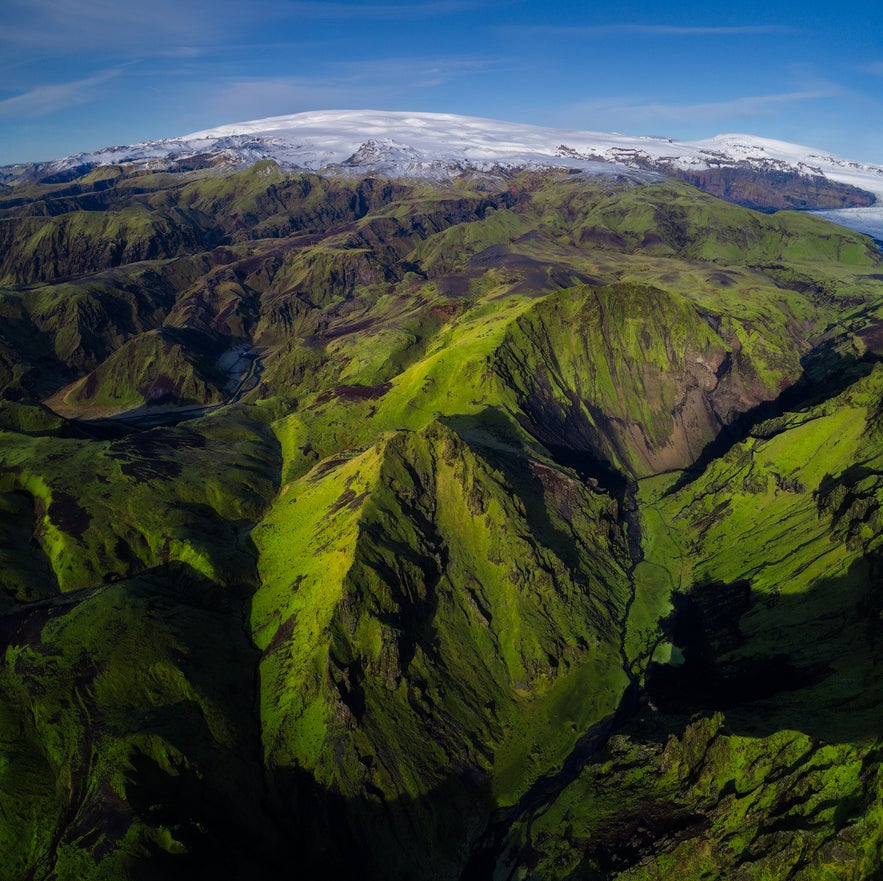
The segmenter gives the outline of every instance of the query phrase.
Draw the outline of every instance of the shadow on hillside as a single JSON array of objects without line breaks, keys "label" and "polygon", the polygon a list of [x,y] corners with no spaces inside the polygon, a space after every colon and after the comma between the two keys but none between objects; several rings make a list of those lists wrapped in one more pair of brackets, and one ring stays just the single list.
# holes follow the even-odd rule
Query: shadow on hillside
[{"label": "shadow on hillside", "polygon": [[[446,779],[423,795],[384,801],[372,783],[371,758],[367,758],[363,795],[350,799],[317,783],[309,773],[296,767],[264,767],[256,727],[257,654],[243,643],[237,663],[245,662],[255,677],[223,693],[205,677],[224,658],[212,659],[203,647],[188,661],[189,676],[196,673],[191,664],[206,667],[196,676],[202,689],[214,689],[229,718],[242,718],[244,735],[235,750],[205,751],[212,741],[198,708],[182,705],[165,718],[161,731],[185,757],[172,768],[145,754],[133,759],[125,790],[133,812],[158,833],[131,875],[140,881],[191,879],[274,881],[290,878],[363,878],[367,881],[451,878],[489,879],[506,845],[509,824],[520,815],[494,817],[488,780],[472,766],[453,764]],[[880,672],[883,668],[883,560],[871,558],[857,562],[843,577],[825,579],[799,597],[755,595],[746,582],[701,585],[675,599],[675,610],[664,625],[669,638],[682,648],[686,661],[681,668],[653,665],[647,676],[647,695],[658,711],[620,718],[615,725],[637,741],[665,743],[670,734],[681,735],[694,714],[725,713],[728,731],[761,737],[783,730],[797,730],[825,742],[853,742],[882,734]],[[611,818],[599,833],[609,850],[627,861],[640,857],[671,832],[671,818],[643,818],[647,840],[636,844],[625,814]],[[528,810],[532,816],[556,798],[566,782],[540,790]],[[170,829],[188,852],[172,854],[162,847],[161,829]],[[677,816],[695,831],[703,818]]]},{"label": "shadow on hillside", "polygon": [[697,459],[666,492],[666,496],[676,493],[701,475],[712,462],[726,455],[732,447],[743,441],[764,423],[773,422],[763,436],[771,436],[777,432],[774,420],[789,412],[808,409],[836,397],[856,382],[870,374],[876,363],[883,361],[883,356],[869,351],[859,357],[850,354],[844,355],[835,350],[832,340],[812,352],[803,359],[803,372],[796,382],[773,400],[763,402],[744,413],[730,425],[723,428],[718,437],[706,445]]},{"label": "shadow on hillside", "polygon": [[[823,827],[833,837],[872,810],[877,790],[866,784],[845,795],[829,817],[802,808],[812,802],[803,781],[814,772],[838,774],[838,765],[813,765],[810,754],[775,756],[796,730],[814,740],[814,745],[874,743],[883,735],[883,584],[883,560],[871,558],[858,561],[843,577],[823,579],[801,595],[771,598],[754,594],[748,582],[702,584],[673,598],[675,608],[663,626],[668,638],[681,648],[685,661],[681,667],[653,664],[647,672],[644,705],[619,729],[637,748],[617,757],[617,750],[601,752],[591,773],[603,811],[578,841],[583,861],[572,877],[605,881],[686,839],[698,839],[728,811],[738,830],[740,819],[724,800],[745,771],[740,759],[728,760],[712,749],[713,733],[701,723],[720,711],[723,715],[721,734],[763,739],[784,731],[787,737],[764,744],[764,783],[779,787],[784,796],[767,807],[754,799],[748,829],[770,835],[777,829],[809,837]],[[690,769],[676,793],[656,787],[655,775],[667,755],[680,756]],[[725,851],[710,860],[722,877],[729,877],[745,856]],[[519,865],[532,864],[530,835],[527,848],[516,843]],[[868,781],[881,754],[878,748],[864,758]],[[637,759],[650,744],[645,765]],[[552,853],[539,841],[539,852]],[[669,751],[674,739],[680,748]]]},{"label": "shadow on hillside", "polygon": [[[576,472],[581,481],[593,488],[599,488],[620,499],[628,488],[628,479],[612,466],[594,454],[592,444],[581,437],[570,443],[571,438],[549,432],[544,433],[536,431],[534,425],[522,423],[522,413],[517,416],[522,432],[526,432],[547,450],[555,462]],[[508,452],[512,454],[528,453],[511,417],[499,408],[489,407],[477,414],[446,416],[440,420],[473,446],[479,446],[491,451]]]},{"label": "shadow on hillside", "polygon": [[133,765],[130,787],[133,807],[159,827],[171,828],[187,852],[168,852],[159,844],[149,845],[146,857],[137,863],[132,877],[138,881],[210,881],[286,881],[290,879],[364,879],[368,881],[406,881],[458,877],[464,852],[490,808],[490,788],[465,774],[453,776],[422,797],[384,801],[370,794],[350,799],[317,783],[309,773],[295,766],[270,770],[263,781],[256,775],[250,782],[263,796],[258,805],[252,792],[241,792],[242,798],[187,769],[175,769],[173,775],[146,757]]},{"label": "shadow on hillside", "polygon": [[679,667],[652,663],[646,675],[646,692],[651,702],[675,729],[683,726],[683,716],[724,710],[729,728],[736,733],[763,737],[784,729],[797,730],[825,742],[852,742],[883,736],[883,560],[874,556],[856,561],[844,576],[819,580],[810,590],[794,595],[755,595],[747,582],[703,584],[673,598],[675,608],[662,627],[668,638],[681,649],[685,662]]},{"label": "shadow on hillside", "polygon": [[[157,670],[172,669],[208,699],[203,706],[185,698],[158,706],[122,709],[109,728],[95,711],[98,749],[123,740],[150,745],[130,755],[125,784],[126,808],[116,796],[88,803],[104,813],[80,815],[69,839],[93,854],[120,841],[127,828],[127,810],[150,833],[142,839],[143,852],[133,856],[132,878],[143,881],[196,879],[270,881],[292,878],[426,879],[459,877],[490,878],[508,826],[499,830],[485,856],[477,846],[494,831],[489,783],[474,767],[452,763],[447,778],[422,795],[385,801],[373,784],[368,755],[362,796],[351,799],[318,784],[309,773],[296,767],[264,767],[260,737],[258,655],[241,612],[248,589],[231,597],[187,566],[166,566],[95,596],[109,600],[117,593],[157,629],[169,632],[173,655],[157,658]],[[844,576],[823,579],[801,595],[757,595],[746,582],[705,584],[675,598],[675,609],[665,626],[668,638],[682,649],[686,662],[679,668],[652,664],[646,678],[648,698],[659,711],[618,721],[634,740],[665,742],[670,734],[682,734],[692,716],[722,710],[730,731],[755,737],[793,729],[825,742],[852,742],[881,736],[883,694],[883,559],[871,557],[856,562]],[[495,412],[445,420],[505,476],[525,505],[527,524],[540,542],[555,548],[569,568],[576,569],[581,548],[548,514],[554,489],[528,465],[506,414]],[[63,616],[76,598],[68,597],[28,609],[30,618]],[[607,830],[611,850],[635,834],[614,818]],[[552,801],[567,781],[537,791],[533,813]],[[661,839],[672,831],[662,816],[651,834]],[[372,723],[367,714],[353,734],[349,749]],[[187,848],[185,853],[169,852],[169,832]],[[94,677],[115,675],[113,658]],[[633,848],[635,859],[654,844]],[[347,748],[343,742],[327,746],[330,752]],[[336,760],[332,753],[321,758],[331,767]]]},{"label": "shadow on hillside", "polygon": [[[456,432],[474,452],[503,474],[510,489],[523,503],[526,522],[538,544],[552,549],[567,566],[573,576],[585,568],[585,545],[577,539],[578,529],[568,530],[553,521],[549,510],[555,510],[563,523],[571,524],[578,512],[572,508],[571,488],[574,481],[566,474],[545,466],[528,450],[523,449],[510,416],[499,410],[490,407],[481,413],[470,416],[444,417],[441,421]],[[618,499],[624,490],[625,481],[586,455],[579,455],[569,450],[550,450],[553,461],[576,472],[582,486],[587,486],[590,491],[608,493],[612,482],[617,492],[611,494]]]},{"label": "shadow on hillside", "polygon": [[[474,768],[452,765],[448,778],[422,796],[385,801],[369,781],[358,798],[347,798],[318,784],[308,772],[293,766],[260,769],[256,761],[229,775],[231,780],[247,781],[249,792],[222,781],[223,765],[216,765],[209,777],[183,766],[171,772],[146,759],[133,763],[130,801],[139,814],[173,830],[188,848],[188,854],[169,854],[156,845],[134,874],[140,881],[249,878],[253,881],[281,881],[295,870],[298,878],[363,878],[367,881],[407,881],[438,878],[489,879],[515,845],[521,860],[531,856],[507,836],[512,822],[542,813],[575,775],[541,786],[525,809],[493,811],[488,781]],[[599,734],[599,748],[617,728],[635,741],[666,743],[670,735],[682,736],[691,719],[724,711],[726,732],[758,738],[793,729],[821,742],[861,742],[883,734],[881,719],[883,654],[883,559],[861,559],[842,577],[825,579],[799,597],[755,595],[747,582],[703,584],[675,598],[675,609],[665,624],[666,635],[682,649],[686,662],[678,668],[654,664],[648,671],[646,693],[656,711],[630,709]],[[638,817],[628,805],[592,833],[610,861],[610,874],[631,865],[678,833],[700,835],[708,819],[701,813],[661,808],[650,784]]]}]

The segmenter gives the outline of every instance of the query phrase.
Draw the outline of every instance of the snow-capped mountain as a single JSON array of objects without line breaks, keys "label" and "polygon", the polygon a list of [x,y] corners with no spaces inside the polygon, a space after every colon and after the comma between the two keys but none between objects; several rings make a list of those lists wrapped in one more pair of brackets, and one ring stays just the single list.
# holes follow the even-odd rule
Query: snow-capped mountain
[{"label": "snow-capped mountain", "polygon": [[849,160],[809,147],[746,135],[726,134],[695,142],[540,127],[446,114],[379,111],[317,111],[269,118],[223,126],[178,137],[82,153],[37,166],[41,178],[103,165],[133,164],[145,167],[183,169],[216,165],[240,167],[268,158],[286,168],[343,174],[379,174],[392,177],[448,178],[467,172],[495,171],[521,167],[568,167],[592,174],[673,173],[683,176],[732,172],[776,173],[849,185],[873,195],[864,199],[865,207],[825,213],[847,225],[873,223],[876,235],[883,236],[883,167]]}]

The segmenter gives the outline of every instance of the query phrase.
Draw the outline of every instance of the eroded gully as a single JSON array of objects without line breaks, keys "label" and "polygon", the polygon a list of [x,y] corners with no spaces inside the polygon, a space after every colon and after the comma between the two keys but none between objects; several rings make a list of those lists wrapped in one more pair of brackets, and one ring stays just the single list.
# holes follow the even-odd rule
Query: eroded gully
[{"label": "eroded gully", "polygon": [[[640,683],[628,655],[626,645],[627,623],[637,592],[635,570],[643,558],[642,541],[635,487],[629,484],[619,500],[623,511],[622,522],[626,532],[631,561],[627,570],[628,594],[620,621],[619,650],[620,662],[628,682],[614,713],[591,725],[578,739],[558,770],[537,780],[515,804],[497,809],[491,813],[485,830],[475,843],[460,877],[460,881],[491,881],[506,849],[510,830],[520,821],[524,822],[526,842],[530,846],[531,824],[547,810],[564,790],[576,779],[592,757],[604,749],[610,737],[634,716],[639,707]],[[517,859],[504,877],[513,879],[518,868]]]}]

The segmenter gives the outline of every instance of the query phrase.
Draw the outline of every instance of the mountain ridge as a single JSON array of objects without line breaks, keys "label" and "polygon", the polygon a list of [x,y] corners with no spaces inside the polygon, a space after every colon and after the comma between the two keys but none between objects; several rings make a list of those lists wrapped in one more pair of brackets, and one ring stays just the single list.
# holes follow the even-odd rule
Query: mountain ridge
[{"label": "mountain ridge", "polygon": [[228,124],[183,135],[128,145],[111,146],[49,161],[0,167],[0,186],[14,187],[17,183],[64,183],[95,173],[94,188],[113,187],[113,169],[123,166],[147,171],[193,172],[230,171],[268,159],[284,170],[347,177],[379,176],[390,179],[449,180],[464,176],[509,175],[523,169],[563,169],[592,176],[617,177],[643,182],[668,178],[679,179],[735,204],[767,212],[784,209],[821,211],[828,219],[883,241],[883,166],[851,160],[812,147],[744,134],[722,134],[696,141],[541,127],[452,114],[395,111],[329,110],[313,111]]},{"label": "mountain ridge", "polygon": [[572,167],[602,172],[590,163],[600,162],[634,168],[697,170],[744,165],[821,176],[883,196],[883,166],[853,161],[816,148],[744,134],[722,134],[696,141],[544,127],[450,114],[392,111],[336,111],[313,111],[228,124],[183,135],[83,152],[45,162],[20,164],[4,168],[40,168],[55,174],[89,165],[94,167],[124,163],[153,164],[219,155],[236,165],[270,157],[282,166],[313,171],[348,169],[359,174],[365,166],[379,165],[401,176],[449,176],[470,168],[481,170],[498,166]]}]

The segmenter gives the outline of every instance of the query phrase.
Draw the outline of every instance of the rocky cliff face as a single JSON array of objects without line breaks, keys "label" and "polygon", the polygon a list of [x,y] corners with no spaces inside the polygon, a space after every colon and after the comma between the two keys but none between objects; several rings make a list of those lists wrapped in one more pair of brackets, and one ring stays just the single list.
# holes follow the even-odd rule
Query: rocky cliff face
[{"label": "rocky cliff face", "polygon": [[876,203],[874,195],[851,185],[832,181],[821,175],[807,175],[781,170],[732,167],[695,171],[668,169],[671,175],[715,196],[745,207],[769,212],[784,209],[802,210],[859,207],[867,207]]},{"label": "rocky cliff face", "polygon": [[719,328],[727,339],[716,333],[690,302],[655,288],[628,285],[596,289],[573,289],[547,299],[518,320],[505,339],[496,367],[505,382],[516,390],[526,428],[547,447],[565,450],[636,478],[687,467],[743,412],[778,395],[781,386],[794,382],[799,374],[799,340],[790,340],[790,371],[783,371],[773,388],[765,388],[751,362],[751,353],[741,350],[739,330]]}]

